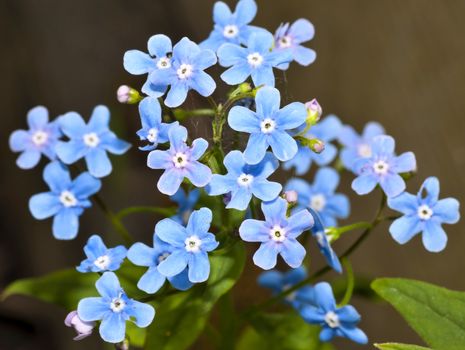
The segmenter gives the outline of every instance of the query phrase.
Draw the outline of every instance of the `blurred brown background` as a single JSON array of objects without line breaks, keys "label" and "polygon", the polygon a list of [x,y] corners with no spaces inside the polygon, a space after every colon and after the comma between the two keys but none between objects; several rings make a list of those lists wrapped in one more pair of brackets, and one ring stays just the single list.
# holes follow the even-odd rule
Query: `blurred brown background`
[{"label": "blurred brown background", "polygon": [[[103,103],[113,110],[112,124],[121,136],[134,143],[139,122],[136,107],[117,104],[114,93],[120,84],[127,83],[139,88],[144,80],[127,74],[121,65],[124,51],[134,48],[145,50],[147,38],[156,33],[165,33],[175,41],[186,35],[197,42],[206,37],[212,27],[211,11],[214,0],[86,0],[79,1],[47,0],[0,0],[1,53],[0,58],[1,139],[0,244],[0,288],[19,277],[36,276],[61,268],[74,266],[83,258],[82,247],[91,232],[103,234],[110,245],[116,242],[111,229],[98,210],[88,211],[82,218],[80,235],[75,241],[61,242],[51,238],[51,221],[36,222],[28,212],[27,203],[30,196],[45,189],[39,168],[25,172],[15,167],[15,156],[8,151],[7,137],[13,130],[26,127],[25,114],[31,107],[41,104],[47,106],[52,117],[73,109],[87,118],[95,105]],[[302,0],[272,1],[258,0],[259,13],[254,23],[273,31],[282,22],[304,17],[310,19],[316,27],[316,38],[308,45],[318,52],[317,62],[306,68],[294,64],[287,73],[286,98],[305,101],[317,96],[326,113],[335,113],[345,122],[360,128],[369,120],[379,120],[396,139],[398,152],[413,150],[417,155],[419,174],[408,186],[415,193],[425,177],[435,175],[441,180],[442,196],[454,196],[464,202],[465,142],[465,20],[465,0],[328,0],[324,1]],[[446,228],[450,243],[442,254],[426,253],[418,239],[405,246],[398,245],[389,236],[386,225],[379,227],[352,259],[356,273],[369,278],[377,276],[411,277],[465,291],[463,251],[465,244],[464,222]],[[63,327],[64,310],[28,299],[16,297],[0,304],[0,349],[103,349],[97,335],[76,344],[71,339],[74,332]],[[162,205],[168,201],[155,190],[158,173],[145,168],[145,156],[134,147],[125,157],[112,158],[117,170],[105,180],[102,194],[115,210],[133,204]],[[373,342],[394,341],[420,344],[420,340],[388,305],[369,302],[359,296],[352,301],[363,315],[362,327]],[[249,260],[237,299],[238,304],[245,305],[268,294],[256,288],[254,280],[259,271]],[[139,239],[149,242],[156,217],[142,214],[127,221],[128,226]],[[352,196],[353,220],[370,218],[378,199],[371,195],[366,197]],[[354,349],[361,348],[345,341],[337,341],[337,349]],[[201,106],[204,101],[191,97],[186,106]],[[321,257],[314,253],[312,271],[322,264]],[[350,175],[342,184],[340,190],[350,193]],[[341,251],[349,241],[336,244],[336,250]]]}]

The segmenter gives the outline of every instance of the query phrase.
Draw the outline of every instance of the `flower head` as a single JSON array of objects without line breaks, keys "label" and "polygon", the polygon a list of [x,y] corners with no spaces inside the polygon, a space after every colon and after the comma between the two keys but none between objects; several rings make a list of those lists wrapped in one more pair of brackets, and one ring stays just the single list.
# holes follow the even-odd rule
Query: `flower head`
[{"label": "flower head", "polygon": [[244,152],[244,160],[249,164],[257,164],[263,159],[269,146],[271,146],[273,153],[279,160],[285,161],[293,158],[297,152],[297,142],[289,135],[288,131],[298,127],[305,122],[307,114],[304,104],[297,102],[292,103],[280,109],[280,94],[277,89],[270,87],[263,87],[257,92],[256,99],[256,112],[241,106],[235,106],[229,111],[228,122],[231,128],[237,131],[244,132],[251,134],[246,148]]},{"label": "flower head", "polygon": [[56,151],[59,158],[66,164],[71,164],[84,157],[90,174],[95,177],[103,177],[109,175],[113,169],[109,158],[107,152],[120,155],[124,153],[130,148],[130,144],[118,138],[109,128],[110,112],[107,107],[101,105],[94,108],[89,122],[86,124],[81,116],[75,112],[69,112],[59,118],[58,122],[63,132],[70,139],[67,142],[61,141],[56,145]]},{"label": "flower head", "polygon": [[315,306],[307,305],[300,310],[301,315],[305,321],[311,324],[319,324],[322,328],[320,335],[320,340],[324,342],[332,340],[335,336],[344,337],[361,344],[366,344],[368,341],[367,337],[361,329],[357,328],[357,324],[359,323],[361,318],[355,308],[350,305],[344,306],[340,308],[336,306],[335,300],[331,286],[327,282],[322,282],[314,285]]},{"label": "flower head", "polygon": [[151,305],[139,302],[129,298],[121,287],[117,277],[113,272],[106,272],[96,281],[96,287],[101,297],[96,297],[84,298],[79,302],[77,312],[80,319],[86,322],[101,321],[99,329],[100,335],[105,342],[115,343],[121,342],[125,339],[126,321],[134,322],[139,328],[145,328],[151,324],[155,315],[155,310]]},{"label": "flower head", "polygon": [[76,269],[80,272],[85,273],[90,272],[94,272],[115,271],[119,269],[126,256],[127,250],[123,245],[108,249],[99,235],[92,235],[89,239],[84,249],[87,259],[83,260],[80,265]]},{"label": "flower head", "polygon": [[301,265],[306,253],[304,247],[297,241],[297,237],[303,232],[311,228],[314,223],[312,215],[306,210],[302,210],[289,217],[286,216],[287,208],[287,202],[283,199],[279,197],[272,202],[264,202],[261,207],[265,217],[265,221],[250,219],[245,220],[241,225],[239,229],[240,236],[244,241],[251,242],[261,242],[260,246],[253,256],[254,263],[258,266],[266,270],[272,269],[276,266],[278,253],[290,267],[296,268]]},{"label": "flower head", "polygon": [[66,317],[64,322],[67,327],[75,328],[77,335],[73,340],[77,341],[85,338],[91,335],[94,328],[95,328],[96,322],[86,322],[81,320],[78,315],[76,311],[71,311]]},{"label": "flower head", "polygon": [[371,146],[372,152],[370,157],[360,159],[355,162],[354,167],[358,177],[353,180],[352,184],[352,188],[357,194],[362,195],[370,193],[379,183],[387,197],[394,197],[402,193],[406,187],[405,182],[399,174],[416,170],[416,162],[415,155],[411,152],[404,153],[397,157],[394,152],[395,146],[395,141],[391,136],[381,135],[374,138]]},{"label": "flower head", "polygon": [[13,152],[22,152],[16,162],[18,166],[23,169],[28,169],[32,168],[38,164],[42,154],[51,160],[56,159],[55,147],[62,134],[56,122],[48,122],[48,112],[45,107],[39,106],[32,109],[28,112],[27,118],[29,130],[16,130],[10,135],[9,142],[10,147]]},{"label": "flower head", "polygon": [[174,194],[170,198],[171,200],[177,203],[178,206],[176,215],[175,215],[170,218],[183,225],[187,224],[189,218],[200,197],[200,193],[199,189],[194,189],[190,191],[186,195],[186,192],[181,188]]},{"label": "flower head", "polygon": [[208,279],[210,271],[210,263],[208,257],[208,252],[216,249],[219,244],[212,233],[208,232],[212,219],[212,213],[210,209],[206,208],[202,208],[193,212],[190,217],[186,227],[183,226],[171,219],[165,219],[157,223],[155,230],[155,234],[163,241],[170,245],[173,250],[171,254],[158,265],[158,271],[162,274],[168,277],[172,277],[178,275],[188,267],[188,277],[190,282],[195,283],[205,282]]},{"label": "flower head", "polygon": [[431,252],[437,252],[441,251],[446,247],[447,241],[447,236],[441,224],[454,224],[458,222],[460,218],[459,207],[459,202],[454,198],[439,199],[439,182],[437,178],[433,177],[429,177],[424,182],[416,196],[406,192],[394,198],[389,198],[388,203],[389,207],[404,214],[393,222],[389,229],[392,236],[398,243],[403,244],[409,241],[417,234],[422,233],[422,239],[424,247]]},{"label": "flower head", "polygon": [[187,138],[187,128],[176,125],[169,129],[168,136],[170,143],[170,147],[167,151],[155,150],[150,152],[148,156],[147,163],[148,167],[154,169],[165,169],[157,184],[158,189],[163,193],[168,195],[172,195],[176,193],[185,177],[187,177],[196,187],[204,187],[210,182],[211,176],[211,169],[197,160],[204,154],[208,146],[208,142],[202,138],[198,138],[193,141],[191,147],[187,146],[186,142]]},{"label": "flower head", "polygon": [[73,180],[71,180],[70,173],[63,165],[58,162],[52,162],[45,167],[43,175],[45,181],[50,188],[50,192],[39,193],[31,197],[29,204],[30,211],[34,217],[39,220],[45,219],[53,216],[53,234],[55,238],[60,239],[67,240],[75,238],[78,232],[79,222],[79,216],[83,213],[84,209],[90,207],[91,203],[88,198],[100,190],[101,184],[100,180],[94,178],[88,173],[83,173]]},{"label": "flower head", "polygon": [[279,183],[267,181],[267,179],[279,166],[279,162],[269,151],[262,160],[257,165],[250,165],[246,163],[243,154],[239,151],[232,151],[224,158],[224,164],[228,172],[226,175],[222,175],[214,174],[207,188],[207,192],[211,195],[218,195],[231,193],[231,197],[226,207],[245,211],[253,195],[263,201],[270,201],[276,198],[281,191],[282,187]]}]

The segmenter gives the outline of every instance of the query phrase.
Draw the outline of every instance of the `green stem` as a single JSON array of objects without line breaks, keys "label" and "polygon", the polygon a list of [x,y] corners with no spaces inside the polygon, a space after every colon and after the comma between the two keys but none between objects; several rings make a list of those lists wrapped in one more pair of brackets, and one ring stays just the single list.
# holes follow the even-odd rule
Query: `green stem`
[{"label": "green stem", "polygon": [[333,228],[329,229],[328,235],[331,236],[331,240],[333,241],[338,239],[341,235],[347,232],[358,229],[364,229],[371,228],[372,224],[373,223],[369,222],[361,221],[363,222],[359,222],[352,224],[336,228]]},{"label": "green stem", "polygon": [[134,207],[129,207],[121,210],[117,213],[115,214],[117,218],[121,220],[127,216],[130,215],[138,213],[143,213],[145,212],[158,214],[166,216],[171,216],[175,214],[177,209],[173,208],[164,208],[148,206],[132,206]]},{"label": "green stem", "polygon": [[344,258],[342,262],[342,264],[345,268],[347,275],[347,285],[345,293],[343,298],[341,301],[338,306],[341,307],[348,304],[350,302],[353,292],[355,285],[355,280],[353,270],[351,265],[348,259]]}]

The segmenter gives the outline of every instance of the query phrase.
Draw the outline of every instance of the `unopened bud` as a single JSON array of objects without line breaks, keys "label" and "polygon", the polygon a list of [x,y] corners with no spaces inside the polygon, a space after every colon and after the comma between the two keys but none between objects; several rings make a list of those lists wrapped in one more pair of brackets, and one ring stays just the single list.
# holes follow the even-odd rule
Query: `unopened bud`
[{"label": "unopened bud", "polygon": [[73,339],[77,341],[77,340],[81,340],[91,335],[94,327],[96,326],[95,322],[87,322],[80,319],[77,313],[77,311],[73,311],[69,313],[65,319],[64,323],[68,327],[74,328],[77,334],[77,336]]},{"label": "unopened bud", "polygon": [[314,99],[304,104],[307,110],[307,121],[310,125],[314,125],[315,124],[320,120],[322,113],[322,108],[321,106],[316,99]]},{"label": "unopened bud", "polygon": [[244,93],[248,93],[248,92],[252,91],[252,88],[250,84],[248,83],[243,83],[239,85],[240,92]]},{"label": "unopened bud", "polygon": [[134,89],[126,85],[123,85],[118,88],[117,93],[117,98],[120,103],[133,104],[138,103],[142,98],[137,90]]},{"label": "unopened bud", "polygon": [[297,192],[293,190],[289,190],[284,193],[284,199],[290,204],[294,204],[297,202],[298,198],[298,194]]},{"label": "unopened bud", "polygon": [[115,344],[115,349],[118,350],[129,350],[129,342],[126,338],[123,342]]},{"label": "unopened bud", "polygon": [[308,144],[312,151],[319,154],[319,153],[323,152],[325,148],[325,144],[322,140],[318,139],[314,138],[316,139],[310,139],[308,143]]}]

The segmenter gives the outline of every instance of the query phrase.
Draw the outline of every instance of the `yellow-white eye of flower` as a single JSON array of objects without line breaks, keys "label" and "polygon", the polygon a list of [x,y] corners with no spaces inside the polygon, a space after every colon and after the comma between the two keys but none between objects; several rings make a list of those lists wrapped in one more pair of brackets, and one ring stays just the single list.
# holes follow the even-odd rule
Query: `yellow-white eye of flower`
[{"label": "yellow-white eye of flower", "polygon": [[97,134],[93,132],[85,134],[84,133],[83,140],[85,145],[89,147],[93,148],[99,145],[100,141],[100,140]]},{"label": "yellow-white eye of flower", "polygon": [[263,62],[263,56],[257,52],[253,53],[252,53],[247,56],[248,63],[254,68],[256,68],[260,66]]}]

